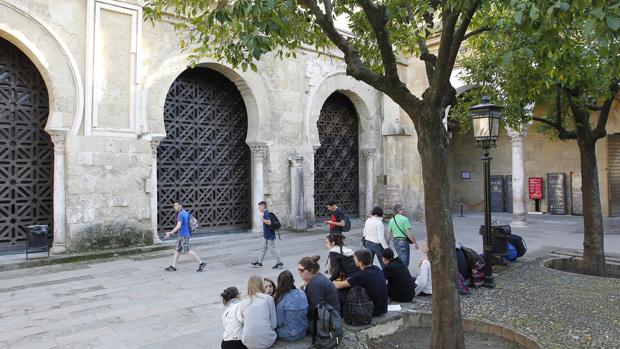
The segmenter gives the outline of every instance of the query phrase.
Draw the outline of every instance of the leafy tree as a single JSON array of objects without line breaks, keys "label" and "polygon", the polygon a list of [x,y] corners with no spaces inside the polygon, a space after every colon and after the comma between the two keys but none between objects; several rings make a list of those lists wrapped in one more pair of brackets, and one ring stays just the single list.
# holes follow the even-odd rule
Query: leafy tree
[{"label": "leafy tree", "polygon": [[[453,226],[450,210],[450,190],[447,171],[448,157],[448,135],[442,123],[445,107],[454,104],[456,92],[449,80],[462,42],[483,29],[470,30],[476,13],[490,11],[489,5],[481,0],[233,0],[149,0],[145,9],[145,17],[158,21],[166,12],[184,18],[175,26],[180,30],[182,46],[191,52],[193,59],[208,56],[228,62],[243,69],[256,69],[255,62],[268,52],[275,52],[279,57],[294,56],[295,50],[303,45],[310,45],[320,51],[336,48],[343,53],[347,74],[383,92],[399,105],[413,121],[417,134],[424,186],[425,214],[430,246],[429,258],[433,269],[433,313],[431,343],[432,348],[464,348],[459,296],[455,283],[456,269]],[[397,56],[401,53],[417,55],[424,63],[429,86],[420,97],[414,95],[400,78],[397,69]],[[336,17],[347,17],[353,36],[347,35],[337,29],[334,22]],[[441,37],[436,53],[430,52],[425,42],[432,34]]]},{"label": "leafy tree", "polygon": [[[530,120],[538,121],[538,129],[562,140],[576,140],[580,153],[584,215],[584,241],[583,264],[584,272],[596,275],[605,275],[604,238],[595,147],[598,140],[606,136],[606,125],[614,99],[619,90],[620,76],[620,0],[597,1],[513,0],[494,7],[488,23],[482,24],[493,28],[468,42],[471,51],[469,56],[462,61],[469,74],[466,78],[468,82],[479,86],[486,92],[494,95],[507,106],[507,122],[517,129]],[[546,113],[543,117],[528,116],[524,108],[534,102],[545,107]]]}]

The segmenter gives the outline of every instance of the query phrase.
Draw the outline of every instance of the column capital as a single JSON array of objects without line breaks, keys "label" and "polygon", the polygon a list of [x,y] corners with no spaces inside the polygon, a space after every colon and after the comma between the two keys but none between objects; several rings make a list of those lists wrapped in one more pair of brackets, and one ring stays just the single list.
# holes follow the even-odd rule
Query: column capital
[{"label": "column capital", "polygon": [[152,153],[153,157],[157,157],[158,146],[159,146],[161,140],[159,139],[155,140],[151,140],[150,143]]},{"label": "column capital", "polygon": [[294,154],[296,155],[289,156],[288,159],[291,163],[292,167],[302,167],[304,159],[304,157],[300,154]]},{"label": "column capital", "polygon": [[506,126],[506,130],[508,135],[513,141],[516,140],[522,140],[527,134],[529,125],[524,125],[520,130],[518,129],[513,129],[508,126]]},{"label": "column capital", "polygon": [[371,160],[375,158],[376,150],[377,149],[363,149],[361,150],[363,157],[367,160]]},{"label": "column capital", "polygon": [[64,134],[50,134],[50,136],[54,146],[54,150],[56,153],[59,152],[64,152],[65,145],[66,139],[66,134],[62,133]]},{"label": "column capital", "polygon": [[250,145],[251,152],[252,154],[252,158],[255,160],[264,160],[266,157],[268,152],[268,148],[266,145],[260,144],[252,144],[254,145]]}]

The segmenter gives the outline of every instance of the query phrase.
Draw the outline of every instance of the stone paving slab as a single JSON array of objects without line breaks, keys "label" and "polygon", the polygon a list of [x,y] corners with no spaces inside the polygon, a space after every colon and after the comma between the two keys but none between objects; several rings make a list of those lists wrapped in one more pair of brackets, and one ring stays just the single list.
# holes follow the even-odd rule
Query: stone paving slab
[{"label": "stone paving slab", "polygon": [[[17,269],[0,268],[0,348],[171,348],[219,348],[222,330],[220,317],[223,310],[219,296],[223,288],[235,285],[244,293],[249,275],[256,274],[275,279],[281,270],[273,270],[269,267],[275,263],[268,254],[263,268],[252,268],[248,263],[255,260],[263,240],[260,234],[239,234],[216,238],[196,239],[195,251],[207,260],[207,267],[203,273],[195,273],[196,265],[187,258],[182,259],[177,272],[166,272],[162,269],[170,264],[171,242],[164,251],[142,249],[140,253],[120,257]],[[529,227],[512,230],[526,239],[529,251],[522,261],[530,261],[548,252],[550,246],[578,249],[582,244],[581,217],[536,216],[530,219]],[[277,242],[286,268],[294,271],[300,258],[307,255],[319,254],[324,264],[327,253],[324,243],[325,228],[318,228],[308,233],[282,234],[282,240]],[[467,217],[454,217],[456,239],[480,252],[482,243],[478,230],[483,215],[469,213]],[[360,246],[361,228],[359,221],[347,235],[346,243],[355,249]],[[620,252],[620,234],[605,235],[606,250]],[[424,240],[426,234],[424,224],[416,221],[413,225],[417,240]],[[510,222],[510,215],[494,214],[494,219]],[[606,220],[606,225],[613,227],[620,226],[620,220]],[[412,250],[412,261],[416,261],[421,255],[420,251]],[[7,265],[16,261],[0,259],[0,265]],[[411,271],[417,273],[416,263],[412,263]],[[484,294],[474,294],[470,297],[480,297]]]}]

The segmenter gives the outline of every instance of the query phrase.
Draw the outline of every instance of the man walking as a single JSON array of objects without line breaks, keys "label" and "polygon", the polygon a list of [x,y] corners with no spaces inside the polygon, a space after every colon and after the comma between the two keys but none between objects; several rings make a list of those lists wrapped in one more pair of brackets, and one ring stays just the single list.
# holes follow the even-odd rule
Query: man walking
[{"label": "man walking", "polygon": [[388,237],[390,234],[390,230],[393,237],[393,243],[399,258],[405,266],[409,267],[410,253],[409,240],[413,244],[416,250],[419,248],[415,238],[413,235],[411,225],[409,219],[404,214],[405,210],[401,204],[396,204],[394,207],[394,217],[389,220],[388,233]]},{"label": "man walking", "polygon": [[202,272],[206,265],[196,253],[191,250],[190,241],[191,234],[190,225],[190,216],[189,212],[183,209],[183,204],[180,202],[174,202],[174,208],[177,215],[177,223],[174,229],[166,233],[165,238],[166,240],[169,236],[178,232],[179,233],[175,247],[175,251],[172,260],[172,264],[164,270],[168,271],[177,271],[176,265],[179,257],[179,253],[188,254],[196,261],[199,263],[197,272]]},{"label": "man walking", "polygon": [[332,200],[327,203],[327,208],[330,213],[330,220],[325,221],[323,222],[329,225],[330,232],[329,232],[331,236],[338,235],[343,235],[343,228],[346,223],[346,218],[344,213],[341,208],[336,205],[335,201]]},{"label": "man walking", "polygon": [[276,233],[271,227],[271,215],[267,208],[267,203],[264,201],[260,201],[258,205],[261,215],[263,230],[263,236],[265,241],[262,253],[257,260],[250,264],[256,267],[262,267],[262,262],[264,259],[268,249],[271,248],[271,253],[276,260],[276,263],[273,267],[273,269],[277,269],[282,268],[283,264],[282,262],[275,244]]}]

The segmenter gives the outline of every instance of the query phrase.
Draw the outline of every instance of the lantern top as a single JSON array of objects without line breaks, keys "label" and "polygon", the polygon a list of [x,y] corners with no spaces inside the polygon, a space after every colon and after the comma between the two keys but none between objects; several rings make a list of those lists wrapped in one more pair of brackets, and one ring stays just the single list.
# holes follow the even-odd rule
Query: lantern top
[{"label": "lantern top", "polygon": [[490,103],[490,98],[487,96],[483,96],[481,101],[482,103],[469,108],[469,110],[473,113],[474,113],[478,114],[488,110],[491,111],[500,111],[504,108],[503,107]]}]

